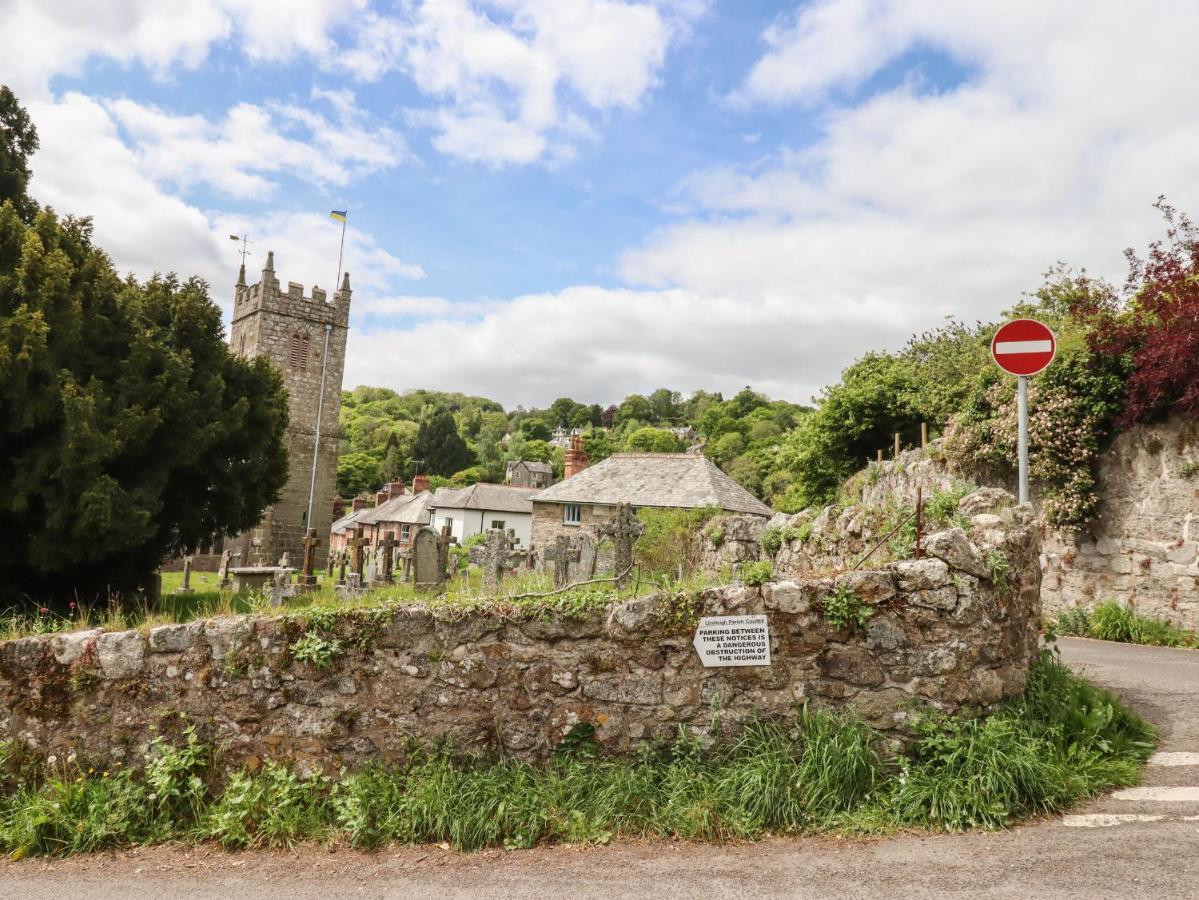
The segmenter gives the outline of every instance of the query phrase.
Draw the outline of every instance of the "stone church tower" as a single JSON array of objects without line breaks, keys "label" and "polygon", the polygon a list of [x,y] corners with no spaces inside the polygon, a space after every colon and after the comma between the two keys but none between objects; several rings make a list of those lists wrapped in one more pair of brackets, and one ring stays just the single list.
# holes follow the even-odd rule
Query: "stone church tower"
[{"label": "stone church tower", "polygon": [[289,422],[284,439],[288,453],[288,478],[278,501],[266,510],[259,526],[226,543],[227,548],[241,553],[239,565],[276,564],[286,552],[294,566],[302,565],[305,529],[314,527],[322,544],[317,548],[318,565],[325,565],[331,526],[340,435],[339,418],[351,293],[348,271],[331,301],[326,300],[326,292],[315,286],[307,297],[301,285],[290,281],[284,293],[275,274],[272,250],[258,284],[246,285],[244,261],[236,285],[230,341],[233,352],[240,357],[267,356],[281,373],[289,396]]}]

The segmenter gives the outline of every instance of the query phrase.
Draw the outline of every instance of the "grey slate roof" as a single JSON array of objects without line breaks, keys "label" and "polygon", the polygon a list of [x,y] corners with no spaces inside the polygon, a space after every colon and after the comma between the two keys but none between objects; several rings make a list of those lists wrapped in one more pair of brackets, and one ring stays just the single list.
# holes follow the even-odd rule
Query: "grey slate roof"
[{"label": "grey slate roof", "polygon": [[428,524],[430,520],[429,507],[433,494],[427,490],[417,494],[405,494],[394,497],[376,507],[360,511],[361,515],[353,524],[377,524],[381,522],[408,524]]},{"label": "grey slate roof", "polygon": [[510,512],[532,514],[532,507],[529,497],[540,489],[483,483],[478,483],[462,489],[440,488],[434,493],[430,506],[431,509],[463,509]]},{"label": "grey slate roof", "polygon": [[507,468],[509,472],[516,466],[520,464],[525,465],[530,472],[537,472],[550,475],[554,472],[551,464],[538,461],[518,460],[507,463]]},{"label": "grey slate roof", "polygon": [[340,533],[346,529],[361,523],[362,517],[373,509],[368,507],[350,512],[334,522],[331,527],[331,533]]},{"label": "grey slate roof", "polygon": [[694,508],[713,506],[725,511],[771,517],[775,512],[756,498],[704,456],[681,454],[629,453],[614,455],[553,486],[538,492],[532,498],[534,502],[609,504],[628,503],[637,507]]}]

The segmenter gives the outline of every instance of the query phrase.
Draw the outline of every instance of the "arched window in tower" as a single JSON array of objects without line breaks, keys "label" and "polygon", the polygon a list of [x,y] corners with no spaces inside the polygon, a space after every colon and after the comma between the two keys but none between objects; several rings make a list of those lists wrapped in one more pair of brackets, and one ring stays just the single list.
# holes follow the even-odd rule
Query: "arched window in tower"
[{"label": "arched window in tower", "polygon": [[310,347],[310,337],[306,334],[297,333],[292,335],[289,348],[289,367],[299,369],[306,369],[309,363]]}]

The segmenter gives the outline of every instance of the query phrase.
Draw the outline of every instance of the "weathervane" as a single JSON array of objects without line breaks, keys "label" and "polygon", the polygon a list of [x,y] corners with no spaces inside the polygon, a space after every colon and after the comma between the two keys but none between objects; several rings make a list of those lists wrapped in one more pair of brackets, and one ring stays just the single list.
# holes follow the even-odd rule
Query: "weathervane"
[{"label": "weathervane", "polygon": [[248,235],[242,236],[232,234],[229,235],[229,239],[235,242],[240,242],[242,246],[239,251],[242,258],[242,264],[244,267],[246,255],[251,255],[252,252],[247,249],[248,244],[253,242],[248,242]]}]

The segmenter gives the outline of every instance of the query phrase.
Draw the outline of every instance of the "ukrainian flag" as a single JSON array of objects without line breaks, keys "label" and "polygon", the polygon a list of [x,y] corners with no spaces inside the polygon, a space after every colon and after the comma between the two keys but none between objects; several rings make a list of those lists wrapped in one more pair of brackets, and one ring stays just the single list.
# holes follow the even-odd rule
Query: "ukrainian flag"
[{"label": "ukrainian flag", "polygon": [[334,210],[329,213],[329,217],[340,222],[346,223],[347,211],[343,210],[342,211]]}]

